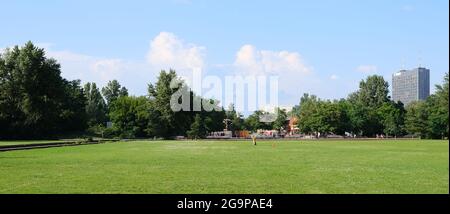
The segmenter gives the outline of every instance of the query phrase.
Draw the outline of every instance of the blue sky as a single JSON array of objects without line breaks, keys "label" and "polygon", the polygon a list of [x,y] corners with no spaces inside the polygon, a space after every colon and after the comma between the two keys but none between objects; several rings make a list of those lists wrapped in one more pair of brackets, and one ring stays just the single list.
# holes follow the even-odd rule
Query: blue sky
[{"label": "blue sky", "polygon": [[[449,71],[449,2],[445,0],[363,0],[265,1],[208,1],[186,0],[152,1],[52,1],[48,0],[36,1],[2,1],[0,16],[0,49],[23,43],[30,40],[47,50],[48,55],[61,61],[63,76],[70,79],[79,78],[85,81],[95,81],[102,85],[109,79],[118,78],[133,94],[142,95],[146,94],[146,83],[154,80],[159,69],[168,66],[182,69],[194,64],[200,66],[206,73],[222,76],[239,72],[242,67],[240,56],[245,53],[257,57],[256,61],[244,62],[246,70],[269,62],[273,69],[262,69],[259,73],[267,72],[285,77],[280,94],[280,104],[298,104],[301,94],[308,92],[324,98],[342,98],[357,89],[359,81],[370,74],[381,74],[390,82],[392,73],[402,68],[414,68],[420,64],[431,69],[431,85],[440,83],[445,72]],[[173,52],[170,60],[151,57],[169,50]],[[289,58],[293,63],[285,73],[283,67]]]}]

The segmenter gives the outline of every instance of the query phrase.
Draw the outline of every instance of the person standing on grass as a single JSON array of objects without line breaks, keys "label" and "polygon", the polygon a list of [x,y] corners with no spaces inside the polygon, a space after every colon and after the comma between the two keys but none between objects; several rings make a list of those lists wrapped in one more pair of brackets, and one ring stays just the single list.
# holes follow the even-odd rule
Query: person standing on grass
[{"label": "person standing on grass", "polygon": [[253,134],[252,136],[251,134],[253,145],[257,146],[256,145],[256,134]]}]

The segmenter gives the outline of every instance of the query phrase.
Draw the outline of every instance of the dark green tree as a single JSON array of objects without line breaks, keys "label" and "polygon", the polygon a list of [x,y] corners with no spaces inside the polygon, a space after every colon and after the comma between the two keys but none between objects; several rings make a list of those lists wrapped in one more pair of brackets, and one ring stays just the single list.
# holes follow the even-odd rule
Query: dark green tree
[{"label": "dark green tree", "polygon": [[225,114],[227,120],[229,124],[228,125],[228,129],[232,131],[239,131],[244,129],[244,122],[243,115],[236,111],[234,104],[230,104]]},{"label": "dark green tree", "polygon": [[392,136],[396,137],[404,134],[405,129],[404,124],[405,111],[402,103],[396,103],[392,101],[391,102],[387,102],[382,105],[378,110],[378,112],[382,121],[383,128],[383,132],[388,136]]},{"label": "dark green tree", "polygon": [[422,138],[426,138],[428,134],[428,113],[427,104],[423,101],[417,101],[409,104],[406,109],[405,120],[405,127],[406,131],[410,134],[419,136]]},{"label": "dark green tree", "polygon": [[205,125],[204,121],[201,115],[202,114],[196,114],[193,122],[190,129],[187,133],[188,137],[192,139],[201,139],[206,137],[207,133],[207,129]]},{"label": "dark green tree", "polygon": [[430,96],[424,101],[420,101],[414,102],[408,105],[405,118],[405,123],[406,129],[409,134],[421,136],[419,137],[423,138],[430,138],[437,139],[448,138],[449,123],[448,120],[448,98],[449,94],[448,91],[449,87],[448,76],[447,72],[442,85],[436,85],[436,93]]},{"label": "dark green tree", "polygon": [[85,107],[86,107],[87,100],[82,87],[81,86],[81,80],[68,81],[64,80],[65,90],[65,97],[64,102],[62,102],[60,107],[61,109],[61,125],[62,131],[67,132],[77,131],[80,132],[84,131],[87,127],[87,116]]},{"label": "dark green tree", "polygon": [[[177,76],[175,71],[171,70],[168,72],[162,70],[155,85],[149,84],[148,90],[150,99],[149,120],[147,131],[150,136],[157,137],[170,138],[179,135],[186,136],[188,131],[191,130],[191,126],[194,121],[197,114],[200,114],[205,126],[205,130],[210,131],[218,131],[223,130],[224,126],[223,121],[225,117],[225,113],[222,108],[219,107],[217,102],[210,99],[205,99],[194,94],[181,79]],[[171,105],[171,99],[178,94],[183,94],[179,98],[178,102],[181,104],[182,101],[189,102],[188,109],[173,109]],[[201,109],[194,108],[194,104],[200,104]],[[213,109],[204,110],[205,104]]]},{"label": "dark green tree", "polygon": [[123,96],[128,96],[128,91],[124,86],[123,88],[117,80],[112,80],[107,83],[107,86],[103,87],[101,91],[106,100],[108,106],[109,106],[116,100],[120,97]]},{"label": "dark green tree", "polygon": [[321,133],[325,135],[332,134],[344,135],[347,130],[348,126],[348,118],[346,112],[338,101],[330,102],[332,101],[319,101],[318,112],[313,116],[317,118],[316,131]]},{"label": "dark green tree", "polygon": [[315,95],[314,95],[305,94],[301,97],[299,106],[297,112],[298,124],[297,124],[301,132],[305,133],[306,134],[314,134],[318,131],[317,128],[319,122],[317,117],[318,113],[318,109],[320,101]]},{"label": "dark green tree", "polygon": [[359,85],[359,89],[356,95],[357,101],[371,108],[375,109],[381,107],[384,103],[389,102],[390,99],[388,95],[389,93],[389,86],[388,82],[386,82],[382,76],[373,75],[366,78],[366,80],[362,80]]},{"label": "dark green tree", "polygon": [[114,102],[114,104],[110,111],[109,115],[113,124],[114,129],[118,133],[120,137],[129,138],[146,137],[148,133],[146,129],[148,128],[149,114],[149,102],[146,97],[120,96]]},{"label": "dark green tree", "polygon": [[286,110],[278,108],[275,109],[277,110],[275,110],[277,114],[275,115],[277,115],[276,119],[273,123],[273,129],[280,131],[285,129],[288,122],[287,118],[288,119]]},{"label": "dark green tree", "polygon": [[105,102],[100,92],[95,83],[89,83],[89,82],[84,85],[84,90],[87,101],[86,106],[86,113],[88,117],[88,126],[90,127],[98,125],[105,125],[105,124],[107,120],[107,107]]},{"label": "dark green tree", "polygon": [[244,127],[248,130],[254,132],[258,130],[258,129],[269,130],[273,129],[273,122],[269,122],[263,119],[265,117],[269,117],[273,116],[266,112],[259,110],[257,110],[252,114],[247,117],[244,121]]},{"label": "dark green tree", "polygon": [[430,117],[430,127],[432,128],[431,133],[435,138],[448,138],[449,134],[449,75],[447,72],[444,77],[443,85],[436,85],[436,90],[435,94],[431,96],[429,100],[426,101],[429,103]]},{"label": "dark green tree", "polygon": [[382,119],[378,113],[378,109],[383,106],[383,104],[390,101],[390,99],[388,95],[389,91],[389,85],[382,76],[373,75],[368,77],[360,82],[360,86],[358,91],[349,95],[348,99],[347,99],[351,106],[348,113],[350,120],[352,124],[352,133],[359,135],[371,137],[376,135],[384,133],[384,127],[382,123]]},{"label": "dark green tree", "polygon": [[[159,75],[158,79],[155,85],[149,83],[148,90],[150,99],[152,103],[152,111],[155,113],[150,117],[149,126],[149,132],[153,135],[158,137],[169,138],[179,134],[184,134],[189,129],[186,129],[186,124],[191,122],[182,115],[178,114],[178,118],[176,115],[178,113],[172,110],[170,104],[171,96],[179,89],[183,86],[183,82],[176,83],[175,80],[178,79],[175,71],[171,70],[168,72],[162,70]],[[158,127],[157,129],[151,130],[152,127]]]},{"label": "dark green tree", "polygon": [[[67,81],[61,77],[60,66],[54,59],[46,58],[44,50],[35,46],[31,42],[27,42],[23,47],[16,46],[5,51],[0,57],[0,138],[48,138],[56,135],[64,131],[72,131],[72,129],[82,129],[83,114],[78,115],[79,109],[74,109],[85,101],[79,97],[83,93],[79,89],[77,83]],[[73,126],[69,125],[71,122]]]},{"label": "dark green tree", "polygon": [[349,110],[350,108],[350,104],[347,100],[343,99],[334,102],[334,105],[336,105],[337,110],[339,113],[339,121],[336,125],[336,127],[334,133],[338,135],[345,135],[347,131],[347,133],[352,133],[352,124],[350,120]]},{"label": "dark green tree", "polygon": [[427,138],[438,139],[442,139],[446,137],[448,137],[448,110],[449,109],[445,110],[441,107],[440,98],[436,94],[432,94],[434,95],[429,96],[426,101],[426,107],[428,114],[428,122],[427,120],[428,131]]},{"label": "dark green tree", "polygon": [[171,127],[169,127],[169,124],[163,122],[159,122],[163,116],[156,106],[156,102],[153,101],[155,100],[150,100],[148,104],[149,108],[148,109],[148,119],[146,131],[148,136],[153,137],[163,137],[168,135],[166,134]]},{"label": "dark green tree", "polygon": [[212,105],[215,104],[215,106],[214,110],[210,111],[202,111],[203,116],[204,118],[204,122],[206,126],[208,132],[215,131],[223,131],[224,127],[225,127],[224,120],[226,117],[226,113],[223,107],[218,106],[218,102],[210,99],[209,101]]}]

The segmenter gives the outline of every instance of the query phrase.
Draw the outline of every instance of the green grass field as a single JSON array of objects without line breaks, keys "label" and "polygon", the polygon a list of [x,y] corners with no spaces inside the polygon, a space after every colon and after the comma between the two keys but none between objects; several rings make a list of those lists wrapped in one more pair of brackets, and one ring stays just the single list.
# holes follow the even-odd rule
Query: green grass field
[{"label": "green grass field", "polygon": [[125,142],[5,152],[0,152],[0,193],[445,193],[449,194],[449,141],[389,140],[347,141],[337,140],[335,141],[260,141],[257,146],[253,146],[250,141],[157,141]]}]

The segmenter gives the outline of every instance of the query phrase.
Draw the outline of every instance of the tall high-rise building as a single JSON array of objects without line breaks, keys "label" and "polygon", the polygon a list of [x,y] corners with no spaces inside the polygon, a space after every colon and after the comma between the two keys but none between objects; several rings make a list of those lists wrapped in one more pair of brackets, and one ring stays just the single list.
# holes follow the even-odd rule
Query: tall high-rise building
[{"label": "tall high-rise building", "polygon": [[401,70],[393,74],[392,79],[392,99],[395,101],[401,101],[405,106],[414,101],[421,100],[425,100],[430,94],[430,70],[425,68],[420,67],[410,70]]}]

